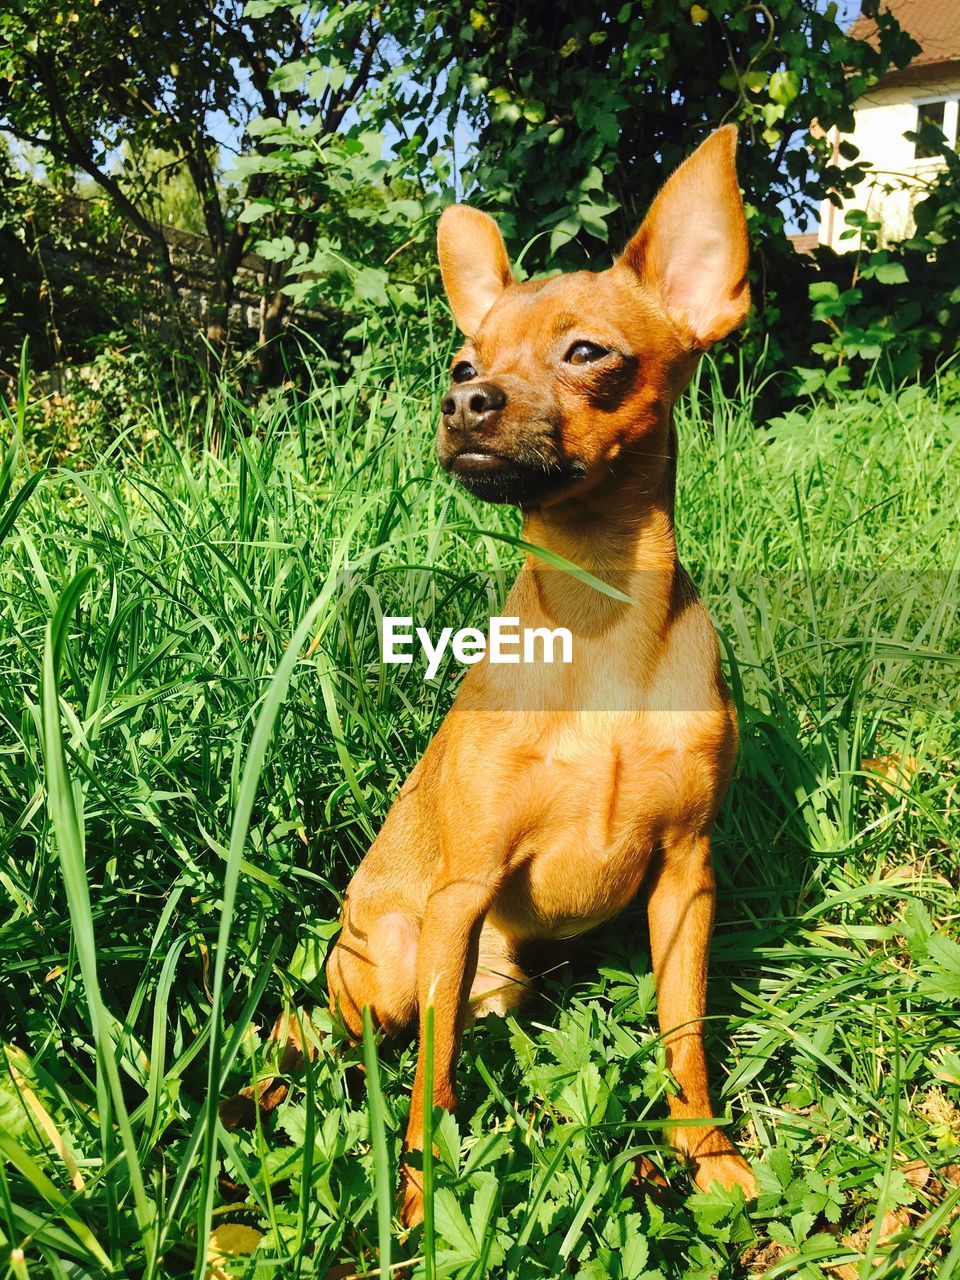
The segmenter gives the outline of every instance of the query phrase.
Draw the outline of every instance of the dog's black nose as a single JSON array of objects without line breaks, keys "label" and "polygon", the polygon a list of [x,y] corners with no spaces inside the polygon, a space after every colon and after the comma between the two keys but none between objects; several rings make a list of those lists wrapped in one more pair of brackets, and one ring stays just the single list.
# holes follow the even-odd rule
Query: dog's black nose
[{"label": "dog's black nose", "polygon": [[441,406],[445,424],[449,430],[464,433],[472,432],[482,425],[487,415],[503,408],[507,401],[506,393],[495,383],[485,382],[481,383],[466,383],[454,386],[445,398]]}]

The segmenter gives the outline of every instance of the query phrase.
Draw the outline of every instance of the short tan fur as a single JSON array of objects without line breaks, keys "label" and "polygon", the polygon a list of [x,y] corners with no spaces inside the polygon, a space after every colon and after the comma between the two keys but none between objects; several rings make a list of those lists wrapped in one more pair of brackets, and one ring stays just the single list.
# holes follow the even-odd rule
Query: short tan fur
[{"label": "short tan fur", "polygon": [[[452,1109],[460,1038],[468,1014],[516,1005],[526,989],[516,954],[526,940],[578,935],[617,914],[645,884],[660,1023],[678,1092],[670,1101],[671,1116],[673,1141],[689,1162],[697,1185],[755,1188],[750,1168],[712,1117],[702,1033],[708,948],[715,906],[709,835],[731,775],[737,728],[710,619],[677,558],[674,533],[675,446],[670,411],[705,349],[742,322],[749,308],[746,230],[735,170],[736,131],[728,126],[712,134],[667,181],[635,236],[610,269],[516,283],[496,223],[484,213],[458,205],[445,211],[439,225],[439,258],[450,306],[466,341],[456,358],[436,442],[441,463],[477,496],[522,506],[525,539],[599,576],[634,603],[626,603],[529,555],[502,610],[525,627],[569,628],[575,658],[571,664],[472,665],[445,721],[410,776],[346,891],[342,932],[327,967],[331,1003],[358,1037],[364,1005],[387,1032],[419,1024],[432,1003],[435,1029],[434,1104]],[[425,1100],[421,1052],[410,1107],[406,1148],[421,1149]],[[410,1225],[423,1215],[420,1174],[404,1166],[401,1214]]]}]

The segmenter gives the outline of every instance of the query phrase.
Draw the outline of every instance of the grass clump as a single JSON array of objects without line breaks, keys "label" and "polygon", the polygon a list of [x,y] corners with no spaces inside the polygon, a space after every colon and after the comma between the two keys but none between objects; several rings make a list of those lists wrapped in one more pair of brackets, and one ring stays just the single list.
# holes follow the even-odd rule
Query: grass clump
[{"label": "grass clump", "polygon": [[[114,452],[87,459],[83,469],[31,469],[18,444],[30,409],[26,386],[8,424],[11,446],[0,481],[0,957],[3,1060],[0,1064],[0,1262],[16,1277],[350,1276],[407,1261],[410,1275],[667,1278],[751,1275],[916,1277],[960,1275],[960,987],[956,533],[960,399],[940,388],[853,395],[755,427],[748,398],[724,400],[706,372],[680,410],[679,545],[720,627],[743,733],[738,772],[714,841],[720,897],[712,963],[710,1043],[720,1098],[761,1178],[762,1196],[748,1212],[737,1198],[691,1192],[660,1131],[671,1083],[655,1028],[654,994],[640,905],[549,968],[529,1009],[466,1034],[457,1118],[436,1114],[431,1231],[405,1240],[387,1226],[414,1058],[413,1045],[373,1040],[335,1055],[321,975],[345,883],[452,698],[454,672],[426,685],[418,668],[379,666],[376,627],[382,613],[414,614],[426,628],[481,623],[502,599],[517,564],[515,514],[478,506],[439,474],[431,452],[437,385],[416,375],[399,348],[393,365],[369,365],[346,389],[319,378],[306,396],[277,398],[259,416],[231,399],[220,404],[215,450],[189,447],[214,421],[202,404],[180,425],[154,409],[155,452],[144,460]],[[655,1197],[640,1194],[632,1176],[640,1155],[661,1166],[669,1184]]]}]

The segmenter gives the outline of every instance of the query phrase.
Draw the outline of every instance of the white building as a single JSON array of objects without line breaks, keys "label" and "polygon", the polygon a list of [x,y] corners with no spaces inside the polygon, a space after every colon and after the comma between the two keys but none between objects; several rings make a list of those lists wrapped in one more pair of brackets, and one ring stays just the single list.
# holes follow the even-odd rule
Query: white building
[{"label": "white building", "polygon": [[[855,103],[855,125],[853,133],[845,136],[859,149],[860,159],[871,165],[871,173],[840,210],[827,200],[821,206],[819,241],[841,251],[857,246],[857,239],[840,239],[846,228],[845,213],[852,209],[863,210],[881,224],[883,239],[897,240],[913,232],[912,209],[943,162],[925,155],[923,145],[904,136],[926,119],[941,128],[951,146],[958,142],[958,103],[960,99],[960,0],[882,0],[884,9],[889,9],[922,49],[906,69],[891,71]],[[869,41],[876,29],[871,18],[861,16],[853,25],[850,34]],[[838,133],[833,140],[838,148],[841,139]]]}]

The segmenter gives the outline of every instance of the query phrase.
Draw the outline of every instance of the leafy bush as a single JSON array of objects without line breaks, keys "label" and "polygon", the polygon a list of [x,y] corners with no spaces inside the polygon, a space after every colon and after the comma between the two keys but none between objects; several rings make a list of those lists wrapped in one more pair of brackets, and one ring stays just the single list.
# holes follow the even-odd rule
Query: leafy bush
[{"label": "leafy bush", "polygon": [[[939,152],[943,164],[914,208],[915,231],[906,241],[884,243],[881,224],[856,209],[846,215],[847,228],[841,238],[856,245],[852,251],[839,255],[821,249],[816,256],[820,278],[808,285],[814,324],[827,326],[827,336],[809,344],[822,363],[815,367],[798,368],[798,388],[807,393],[824,390],[835,396],[847,386],[860,385],[872,377],[893,385],[917,376],[928,377],[954,354],[960,343],[960,262],[955,251],[960,232],[960,158],[937,129],[927,143]],[[794,358],[802,364],[799,351]]]},{"label": "leafy bush", "polygon": [[24,418],[22,442],[32,462],[40,467],[65,464],[85,470],[96,457],[110,454],[120,459],[152,455],[159,438],[157,420],[160,404],[172,407],[189,384],[199,385],[199,377],[184,377],[179,387],[175,369],[164,347],[152,349],[141,341],[133,342],[124,334],[116,334],[100,339],[98,353],[85,364],[63,364],[40,378]]},{"label": "leafy bush", "polygon": [[[332,139],[315,123],[298,118],[265,118],[252,127],[263,149],[238,161],[236,169],[246,175],[268,171],[274,179],[273,191],[246,206],[240,218],[254,228],[256,251],[283,271],[283,295],[308,306],[321,305],[334,314],[325,337],[331,357],[333,342],[346,345],[346,367],[350,366],[349,355],[369,350],[369,344],[392,333],[401,319],[405,333],[423,349],[428,335],[422,308],[423,282],[435,280],[434,228],[441,203],[439,184],[447,172],[438,165],[432,190],[423,185],[424,160],[416,137],[388,154],[369,102],[353,125]],[[308,63],[283,74],[317,75]],[[280,227],[280,234],[270,234],[270,227]]]},{"label": "leafy bush", "polygon": [[[600,10],[569,2],[463,0],[425,13],[425,45],[416,68],[449,69],[438,96],[449,112],[466,114],[477,134],[476,153],[464,171],[464,192],[498,213],[515,244],[524,245],[527,269],[604,266],[633,232],[665,177],[712,127],[734,121],[741,131],[738,164],[753,249],[751,279],[755,310],[745,334],[737,337],[754,363],[764,351],[772,369],[788,367],[794,356],[781,324],[805,293],[809,262],[798,262],[784,230],[789,220],[805,227],[827,189],[847,190],[863,174],[849,143],[841,151],[848,164],[837,168],[824,130],[852,128],[852,104],[889,67],[905,64],[918,48],[886,11],[877,16],[877,47],[849,38],[839,24],[837,7],[812,0],[783,0],[757,5],[708,0],[701,4],[625,3]],[[735,364],[729,346],[719,358]]]},{"label": "leafy bush", "polygon": [[0,381],[15,383],[22,344],[28,339],[34,368],[46,369],[59,364],[82,365],[97,357],[106,345],[135,344],[156,354],[162,343],[170,348],[174,334],[165,318],[161,296],[147,262],[139,261],[125,225],[105,202],[78,199],[22,170],[0,147]]},{"label": "leafy bush", "polygon": [[[438,204],[457,191],[495,213],[525,272],[604,266],[632,233],[664,178],[711,126],[734,120],[741,128],[740,170],[754,250],[752,283],[757,307],[745,339],[752,362],[763,352],[773,368],[790,365],[796,345],[796,297],[806,295],[811,263],[797,258],[785,234],[786,217],[806,219],[827,189],[848,190],[863,174],[857,163],[835,167],[824,129],[852,126],[852,103],[891,65],[903,65],[917,48],[887,13],[879,17],[877,48],[844,35],[834,6],[784,0],[762,6],[625,4],[594,15],[576,4],[462,2],[427,10],[396,2],[377,9],[381,38],[392,41],[396,59],[371,91],[358,97],[335,137],[307,111],[266,118],[255,127],[258,143],[240,163],[240,175],[269,174],[273,193],[248,206],[241,218],[257,226],[259,252],[287,264],[283,292],[298,299],[334,301],[373,330],[415,317],[415,285],[434,268],[427,248]],[[338,22],[356,22],[366,10],[357,3],[325,15],[311,51],[272,74],[272,86],[298,94],[342,82],[351,70],[331,39]],[[449,137],[464,122],[473,140],[457,171]],[[250,12],[276,8],[275,0],[255,0]],[[299,236],[289,228],[298,221],[311,234]],[[284,0],[292,14],[300,11],[299,0]]]}]

